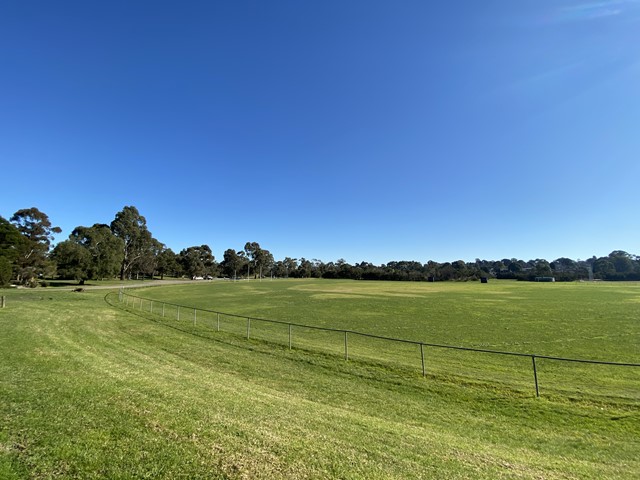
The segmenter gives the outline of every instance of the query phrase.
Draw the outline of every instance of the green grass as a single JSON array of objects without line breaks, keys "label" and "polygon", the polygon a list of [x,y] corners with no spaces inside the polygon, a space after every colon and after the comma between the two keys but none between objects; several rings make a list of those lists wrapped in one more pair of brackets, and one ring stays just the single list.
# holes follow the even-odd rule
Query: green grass
[{"label": "green grass", "polygon": [[[293,348],[225,332],[186,331],[193,321],[163,323],[157,314],[114,308],[104,300],[105,292],[72,293],[63,291],[38,290],[34,291],[5,291],[8,306],[0,314],[0,478],[563,478],[637,478],[640,472],[640,416],[637,404],[619,399],[554,396],[537,399],[528,392],[486,382],[471,383],[461,374],[427,379],[391,364],[356,359],[346,362],[331,352]],[[232,285],[214,282],[203,286],[163,287],[141,291],[144,297],[284,320],[365,330],[368,301],[377,308],[387,300],[389,312],[400,297],[414,310],[426,308],[419,285],[334,282],[281,282]],[[426,340],[438,330],[428,322],[418,331],[409,328],[409,312],[395,312],[407,339]],[[587,352],[594,356],[637,356],[632,343],[600,340],[604,352]],[[625,284],[601,289],[614,303],[637,296],[637,285]],[[483,294],[478,285],[450,284],[442,299],[464,295],[471,299]],[[633,310],[624,315],[621,307],[619,322],[609,335],[624,331],[634,335]],[[489,284],[501,293],[528,297],[531,286]],[[464,317],[464,301],[449,298],[452,330],[457,319]],[[347,302],[330,302],[345,288],[357,307]],[[592,337],[591,330],[574,331],[571,338]],[[586,352],[573,341],[566,344],[572,353]],[[436,341],[448,343],[456,332],[446,332]],[[576,285],[573,295],[564,289],[566,301],[581,293]],[[486,340],[467,338],[466,346]],[[503,336],[496,341],[523,341]],[[328,313],[319,311],[319,305],[328,305]],[[405,285],[407,297],[397,296]],[[383,334],[395,331],[390,324]]]},{"label": "green grass", "polygon": [[[260,282],[217,282],[138,290],[132,292],[149,299],[235,314],[307,325],[349,330],[420,342],[541,355],[629,363],[640,363],[638,314],[640,310],[640,283],[586,283],[556,284],[511,282],[473,283],[423,283],[324,281],[264,281]],[[541,392],[546,394],[591,395],[640,401],[639,368],[580,364],[537,359]],[[426,347],[424,351],[427,371],[434,376],[464,376],[467,381],[484,381],[529,391],[534,388],[531,358],[491,355]],[[351,335],[348,339],[349,358],[380,362],[414,371],[421,370],[421,354],[418,346]],[[294,327],[293,344],[297,347],[344,356],[344,334]],[[288,345],[288,331],[286,326],[251,320],[250,337]],[[224,315],[220,317],[220,330],[246,336],[247,320]],[[204,312],[196,312],[199,334],[209,335],[218,329],[218,316]],[[193,309],[182,308],[181,327],[192,331]],[[178,315],[176,307],[165,305],[165,320],[175,326]],[[142,302],[143,311],[152,308],[149,302]]]}]

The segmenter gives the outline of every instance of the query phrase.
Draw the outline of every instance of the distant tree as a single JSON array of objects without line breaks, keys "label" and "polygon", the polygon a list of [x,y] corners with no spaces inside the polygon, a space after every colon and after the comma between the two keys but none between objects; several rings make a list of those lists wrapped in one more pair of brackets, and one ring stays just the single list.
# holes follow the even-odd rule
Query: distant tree
[{"label": "distant tree", "polygon": [[47,257],[54,234],[60,233],[61,229],[52,225],[47,215],[33,207],[28,209],[21,209],[14,213],[10,220],[21,234],[25,240],[18,245],[18,252],[16,256],[15,263],[17,270],[16,280],[23,283],[34,282],[38,275],[44,273],[49,266],[47,262]]},{"label": "distant tree", "polygon": [[609,258],[615,269],[616,273],[622,274],[626,274],[630,273],[634,271],[634,265],[633,256],[626,252],[618,250],[613,252],[609,254]]},{"label": "distant tree", "polygon": [[606,257],[602,257],[597,259],[593,264],[593,272],[595,277],[601,279],[606,279],[614,275],[617,272],[613,263],[610,259]]},{"label": "distant tree", "polygon": [[169,248],[164,247],[157,256],[157,272],[163,280],[165,275],[179,276],[178,273],[181,272],[181,268],[179,264],[177,255]]},{"label": "distant tree", "polygon": [[[312,274],[313,265],[310,261],[303,257],[299,261],[297,269],[294,275],[299,278],[311,278]],[[347,277],[341,277],[344,278],[349,278]]]},{"label": "distant tree", "polygon": [[270,271],[274,263],[274,259],[272,254],[268,250],[264,249],[260,249],[257,253],[255,260],[256,270],[257,268],[259,278],[263,278],[263,272]]},{"label": "distant tree", "polygon": [[179,261],[185,273],[191,278],[214,274],[215,259],[209,246],[207,245],[202,245],[200,246],[193,246],[182,250],[179,254]]},{"label": "distant tree", "polygon": [[13,266],[11,262],[8,257],[4,256],[0,256],[0,287],[5,287],[9,285],[13,275]]},{"label": "distant tree", "polygon": [[12,264],[17,258],[19,254],[23,249],[22,244],[26,242],[26,240],[17,228],[7,220],[0,216],[0,258],[5,258]]},{"label": "distant tree", "polygon": [[123,280],[130,277],[132,269],[136,261],[145,255],[149,254],[153,247],[151,234],[147,228],[145,217],[140,214],[135,206],[125,206],[122,211],[118,212],[111,223],[110,227],[114,235],[123,241],[122,259],[120,267],[120,279]]},{"label": "distant tree", "polygon": [[95,224],[90,227],[79,226],[75,228],[69,236],[69,240],[72,241],[86,249],[90,257],[87,273],[87,277],[93,279],[99,279],[112,278],[118,275],[123,259],[123,240],[115,236],[111,230],[110,226],[105,224]]},{"label": "distant tree", "polygon": [[228,248],[223,254],[223,260],[221,263],[223,274],[233,279],[237,279],[237,272],[243,267],[244,258],[239,255],[234,249]]},{"label": "distant tree", "polygon": [[294,273],[297,269],[298,264],[297,263],[297,258],[285,257],[283,261],[284,275],[285,278],[287,278]]},{"label": "distant tree", "polygon": [[157,268],[159,255],[166,246],[154,238],[151,238],[148,246],[144,253],[140,257],[136,259],[131,268],[132,272],[134,272],[137,280],[140,275],[153,278]]},{"label": "distant tree", "polygon": [[535,272],[536,276],[551,276],[552,274],[551,266],[550,266],[549,262],[543,259],[537,259],[535,262]]},{"label": "distant tree", "polygon": [[257,276],[256,269],[257,271],[257,263],[259,259],[261,250],[259,243],[255,242],[247,242],[244,247],[244,252],[248,260],[247,267],[247,277],[249,278],[251,273],[251,269],[253,266],[254,276]]},{"label": "distant tree", "polygon": [[72,240],[66,240],[57,244],[53,250],[51,256],[56,263],[58,276],[65,279],[72,279],[84,284],[85,280],[91,278],[90,270],[92,261],[91,254],[88,249],[77,242]]}]

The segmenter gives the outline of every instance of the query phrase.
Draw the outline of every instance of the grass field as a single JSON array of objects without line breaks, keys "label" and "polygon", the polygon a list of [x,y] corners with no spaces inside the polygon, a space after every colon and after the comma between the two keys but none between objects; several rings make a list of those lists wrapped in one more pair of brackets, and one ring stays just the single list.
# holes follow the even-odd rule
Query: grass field
[{"label": "grass field", "polygon": [[[59,290],[7,291],[7,306],[0,314],[0,478],[577,478],[638,478],[640,471],[640,407],[634,398],[640,374],[613,382],[624,392],[585,391],[566,395],[559,392],[536,399],[529,388],[513,388],[510,381],[498,382],[500,367],[489,362],[489,376],[473,383],[471,365],[458,363],[458,371],[436,371],[434,352],[428,354],[429,375],[423,379],[416,364],[370,361],[370,345],[350,345],[350,362],[342,360],[340,347],[319,350],[314,340],[291,350],[264,327],[265,342],[260,339],[260,322],[252,322],[251,341],[230,316],[222,332],[213,330],[214,317],[198,316],[195,327],[189,309],[183,308],[179,322],[148,311],[149,303],[123,309],[113,294],[105,302],[105,291],[74,293]],[[368,332],[420,341],[594,359],[639,362],[639,284],[426,284],[308,281],[265,281],[238,284],[219,282],[138,290],[137,295],[156,300],[244,315]],[[303,343],[305,331],[295,332],[295,340]]]},{"label": "grass field", "polygon": [[[265,281],[259,282],[218,282],[140,290],[133,293],[149,299],[222,312],[307,325],[355,331],[420,342],[560,357],[640,364],[640,323],[640,284],[590,283],[549,284],[512,282],[474,283],[423,283],[324,281]],[[575,395],[592,394],[640,400],[639,368],[579,364],[537,359],[541,386],[548,393],[561,392]],[[502,356],[428,348],[422,352],[431,374],[464,376],[471,381],[482,380],[531,390],[533,382],[532,362],[530,358]],[[421,371],[421,353],[416,345],[389,342],[351,335],[348,340],[348,358],[382,362]],[[295,347],[345,355],[343,334],[296,328],[293,334]],[[246,336],[246,319],[196,312],[197,332],[206,335],[218,329]],[[288,345],[287,327],[253,320],[250,326],[251,337]],[[193,312],[182,308],[182,326],[192,331]],[[173,326],[179,315],[175,307],[166,306],[165,318]],[[146,310],[152,307],[148,302],[139,306]]]}]

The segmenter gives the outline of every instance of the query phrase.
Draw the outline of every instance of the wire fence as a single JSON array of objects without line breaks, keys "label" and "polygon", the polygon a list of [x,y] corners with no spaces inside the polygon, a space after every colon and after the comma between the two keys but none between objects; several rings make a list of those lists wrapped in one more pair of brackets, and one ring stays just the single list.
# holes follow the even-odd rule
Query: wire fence
[{"label": "wire fence", "polygon": [[607,399],[640,402],[640,364],[589,360],[438,344],[393,338],[349,330],[328,328],[234,314],[159,301],[132,295],[120,289],[117,300],[126,308],[155,315],[158,319],[199,333],[220,332],[281,345],[289,348],[323,352],[342,357],[346,360],[355,360],[392,366],[397,369],[418,373],[424,377],[453,378],[475,384],[490,384],[533,393],[539,398],[543,391],[551,394],[607,397]]}]

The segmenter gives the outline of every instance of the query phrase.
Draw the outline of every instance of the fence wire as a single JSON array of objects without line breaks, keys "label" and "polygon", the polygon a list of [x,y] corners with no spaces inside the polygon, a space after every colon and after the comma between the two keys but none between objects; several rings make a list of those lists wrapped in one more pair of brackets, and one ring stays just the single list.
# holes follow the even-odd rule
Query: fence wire
[{"label": "fence wire", "polygon": [[129,294],[121,290],[118,294],[118,301],[129,309],[156,315],[168,323],[199,332],[220,332],[294,348],[325,353],[342,357],[347,360],[355,360],[385,365],[411,372],[418,372],[431,378],[462,378],[469,383],[490,384],[520,391],[535,392],[536,396],[547,393],[569,396],[576,395],[599,396],[623,400],[640,401],[640,364],[588,360],[418,342],[347,330],[327,328],[233,314],[153,300]]}]

